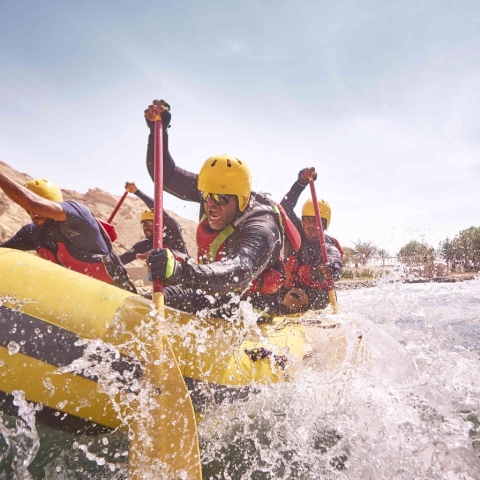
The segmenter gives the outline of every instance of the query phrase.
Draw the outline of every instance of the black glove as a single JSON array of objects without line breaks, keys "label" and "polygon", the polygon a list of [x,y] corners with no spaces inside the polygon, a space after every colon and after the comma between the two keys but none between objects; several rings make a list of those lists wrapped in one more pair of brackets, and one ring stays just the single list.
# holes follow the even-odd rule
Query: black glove
[{"label": "black glove", "polygon": [[315,182],[316,178],[317,180],[317,173],[315,172],[313,167],[309,168],[305,168],[299,171],[298,176],[298,183],[299,183],[304,186],[308,185],[311,176]]},{"label": "black glove", "polygon": [[151,273],[153,279],[163,281],[161,282],[170,284],[174,283],[179,269],[178,264],[171,250],[164,248],[152,250],[148,259],[148,263]]},{"label": "black glove", "polygon": [[[321,264],[317,264],[311,271],[310,275],[312,279],[316,282],[321,282],[325,281],[325,277],[322,271],[325,267]],[[339,276],[339,271],[338,267],[335,263],[329,262],[325,265],[334,280],[338,280]]]},{"label": "black glove", "polygon": [[336,281],[340,279],[341,274],[342,264],[338,262],[328,262],[327,266],[331,274],[334,281]]},{"label": "black glove", "polygon": [[171,106],[166,101],[162,99],[163,100],[161,100],[156,99],[152,101],[153,105],[160,105],[164,107],[169,111],[171,111]]},{"label": "black glove", "polygon": [[311,268],[310,275],[311,279],[315,282],[321,282],[325,281],[325,278],[323,273],[322,270],[323,265],[322,264],[318,264]]}]

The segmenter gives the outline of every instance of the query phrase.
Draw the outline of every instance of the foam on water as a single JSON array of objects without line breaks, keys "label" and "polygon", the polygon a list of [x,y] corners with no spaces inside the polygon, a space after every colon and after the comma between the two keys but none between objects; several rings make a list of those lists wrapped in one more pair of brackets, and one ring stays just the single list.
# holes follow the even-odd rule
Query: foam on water
[{"label": "foam on water", "polygon": [[[341,314],[327,317],[343,324],[348,332],[346,360],[328,368],[320,337],[310,334],[314,354],[298,367],[295,381],[267,387],[259,386],[259,392],[247,402],[224,405],[207,413],[199,426],[204,479],[225,479],[420,479],[474,480],[480,478],[480,351],[478,344],[480,325],[480,280],[453,284],[403,284],[386,282],[375,288],[337,292]],[[126,478],[126,453],[129,442],[118,433],[97,437],[69,437],[52,432],[45,436],[44,427],[34,425],[21,394],[18,399],[25,417],[13,425],[11,418],[3,417],[0,426],[0,466],[13,459],[12,444],[18,444],[17,464],[25,466],[15,478],[28,478],[28,464],[33,477],[53,479]],[[48,437],[55,444],[55,435],[59,435],[56,450],[50,459],[38,459],[36,442]],[[2,436],[7,448],[1,446]]]}]

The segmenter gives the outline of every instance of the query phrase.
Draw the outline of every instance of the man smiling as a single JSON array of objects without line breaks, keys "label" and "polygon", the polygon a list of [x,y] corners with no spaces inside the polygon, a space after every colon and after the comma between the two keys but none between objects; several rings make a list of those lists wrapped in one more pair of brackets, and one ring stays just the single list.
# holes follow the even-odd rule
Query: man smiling
[{"label": "man smiling", "polygon": [[[153,226],[154,214],[153,210],[154,204],[154,200],[139,189],[134,182],[126,182],[125,189],[130,193],[134,194],[144,202],[148,208],[140,214],[140,222],[145,238],[136,243],[127,251],[120,255],[120,259],[124,265],[136,260],[138,254],[144,253],[150,251],[153,247]],[[174,251],[187,254],[187,249],[182,236],[180,225],[165,210],[163,213],[163,232],[164,244]]]},{"label": "man smiling", "polygon": [[147,169],[154,179],[153,144],[153,127],[156,114],[161,115],[164,128],[164,187],[166,191],[182,199],[201,203],[201,219],[197,230],[198,264],[185,257],[179,262],[167,248],[153,250],[148,260],[153,278],[160,280],[168,287],[164,289],[166,304],[187,311],[198,311],[206,308],[221,309],[216,314],[231,310],[225,304],[236,305],[240,299],[250,299],[255,307],[275,311],[278,299],[275,294],[283,283],[285,277],[283,264],[280,258],[283,244],[283,236],[278,212],[270,201],[262,198],[263,204],[251,195],[251,176],[247,164],[237,157],[225,154],[213,156],[205,161],[198,175],[177,167],[169,152],[167,130],[171,118],[169,105],[163,101],[155,101],[144,112],[147,123],[151,130],[147,153]]}]

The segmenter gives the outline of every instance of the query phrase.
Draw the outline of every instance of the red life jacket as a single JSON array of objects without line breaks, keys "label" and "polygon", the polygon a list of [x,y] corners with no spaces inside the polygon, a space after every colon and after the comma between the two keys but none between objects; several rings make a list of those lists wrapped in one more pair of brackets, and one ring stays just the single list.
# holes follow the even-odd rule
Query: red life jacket
[{"label": "red life jacket", "polygon": [[[285,267],[287,278],[285,283],[288,289],[297,286],[306,286],[318,289],[327,289],[327,284],[325,280],[317,281],[312,278],[312,268],[314,268],[315,258],[301,250],[297,253],[293,252],[287,259],[285,263]],[[328,236],[338,250],[342,259],[344,253],[338,241],[334,237]],[[305,263],[301,264],[302,258]]]},{"label": "red life jacket", "polygon": [[[203,218],[197,228],[196,236],[198,252],[198,264],[205,264],[220,261],[225,258],[226,254],[225,249],[226,245],[226,241],[234,231],[237,226],[253,214],[263,210],[274,214],[283,233],[283,226],[280,218],[280,214],[276,214],[275,210],[271,207],[263,205],[257,205],[246,212],[230,224],[220,231],[213,231],[208,228],[208,220]],[[266,269],[256,278],[252,281],[244,296],[254,293],[269,294],[273,294],[284,284],[285,280],[284,272],[278,269],[273,266]]]},{"label": "red life jacket", "polygon": [[292,288],[296,286],[302,285],[312,287],[319,289],[327,288],[327,284],[325,281],[319,282],[314,281],[311,277],[311,265],[300,265],[298,258],[295,254],[291,254],[288,258],[285,263],[285,268],[287,276],[285,284],[288,289]]},{"label": "red life jacket", "polygon": [[109,284],[113,284],[114,282],[113,278],[108,273],[105,264],[101,261],[94,263],[90,263],[75,259],[68,251],[64,243],[58,243],[58,248],[56,256],[51,250],[49,250],[43,247],[38,248],[37,252],[39,256],[54,263],[59,264],[69,269],[97,279]]},{"label": "red life jacket", "polygon": [[285,235],[289,241],[294,251],[298,251],[301,246],[301,236],[297,229],[286,213],[283,206],[280,204],[276,203],[275,206],[278,207],[281,223],[281,228]]},{"label": "red life jacket", "polygon": [[114,226],[107,222],[96,217],[95,218],[95,219],[99,225],[100,228],[104,230],[104,231],[108,236],[111,242],[115,242],[118,237],[118,236],[114,227]]},{"label": "red life jacket", "polygon": [[61,265],[72,270],[91,277],[109,284],[113,284],[129,291],[136,292],[129,279],[125,268],[112,248],[112,238],[116,236],[115,230],[107,232],[105,227],[110,225],[95,217],[102,237],[109,251],[107,254],[87,254],[88,260],[79,260],[69,251],[62,234],[57,229],[57,236],[56,252],[42,246],[40,240],[40,245],[36,250],[39,256],[47,260]]},{"label": "red life jacket", "polygon": [[208,226],[208,222],[207,218],[202,219],[197,228],[196,234],[197,248],[198,251],[197,256],[197,260],[199,264],[205,264],[220,261],[226,256],[225,250],[226,240],[234,231],[234,227],[230,224],[221,231],[217,231],[211,230]]}]

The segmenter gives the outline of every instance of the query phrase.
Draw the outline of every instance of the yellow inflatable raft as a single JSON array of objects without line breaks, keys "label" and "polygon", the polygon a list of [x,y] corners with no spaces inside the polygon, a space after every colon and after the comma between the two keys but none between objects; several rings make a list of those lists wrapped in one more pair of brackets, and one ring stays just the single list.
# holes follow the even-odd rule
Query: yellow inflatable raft
[{"label": "yellow inflatable raft", "polygon": [[[0,404],[7,412],[12,406],[12,392],[23,390],[27,399],[43,406],[36,417],[52,426],[77,431],[93,432],[121,427],[125,424],[123,416],[129,414],[122,406],[128,405],[130,396],[138,396],[135,384],[142,376],[145,353],[141,343],[153,339],[149,323],[155,315],[148,300],[46,261],[28,253],[0,248]],[[252,315],[244,315],[236,320],[200,318],[166,308],[165,320],[162,324],[190,394],[195,411],[200,414],[222,402],[244,400],[260,385],[286,381],[295,374],[295,365],[311,353],[308,338],[312,331],[322,332],[322,343],[332,359],[343,359],[346,353],[346,338],[341,326],[325,321],[278,317],[269,323],[257,324]]]}]

